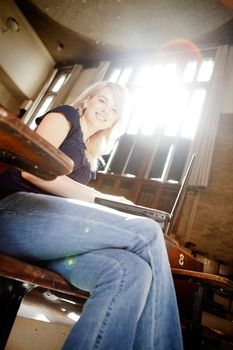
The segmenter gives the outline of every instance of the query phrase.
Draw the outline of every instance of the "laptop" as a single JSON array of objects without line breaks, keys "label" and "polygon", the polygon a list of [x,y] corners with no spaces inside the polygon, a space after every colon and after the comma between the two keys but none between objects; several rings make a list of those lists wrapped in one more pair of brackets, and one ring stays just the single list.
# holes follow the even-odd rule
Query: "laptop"
[{"label": "laptop", "polygon": [[128,204],[110,200],[97,197],[95,199],[95,203],[109,207],[117,210],[136,215],[148,217],[154,220],[159,223],[164,233],[167,234],[169,229],[170,229],[178,215],[180,209],[187,189],[189,179],[195,162],[196,155],[197,154],[193,153],[186,172],[181,183],[181,186],[179,190],[174,204],[170,213],[156,209],[151,208],[138,205]]}]

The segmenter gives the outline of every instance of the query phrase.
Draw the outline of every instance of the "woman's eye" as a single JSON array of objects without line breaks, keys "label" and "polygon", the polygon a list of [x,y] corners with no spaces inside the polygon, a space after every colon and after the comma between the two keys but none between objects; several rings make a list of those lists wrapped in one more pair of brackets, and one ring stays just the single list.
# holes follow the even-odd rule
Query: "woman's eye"
[{"label": "woman's eye", "polygon": [[99,102],[104,103],[106,103],[105,99],[101,97],[99,97]]}]

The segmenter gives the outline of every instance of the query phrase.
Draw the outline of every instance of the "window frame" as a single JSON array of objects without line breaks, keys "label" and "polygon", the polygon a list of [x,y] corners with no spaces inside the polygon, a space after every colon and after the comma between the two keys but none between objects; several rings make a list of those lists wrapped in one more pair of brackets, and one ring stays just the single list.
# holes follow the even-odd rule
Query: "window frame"
[{"label": "window frame", "polygon": [[[135,135],[133,144],[129,150],[127,159],[121,171],[115,171],[111,169],[111,165],[114,164],[114,159],[119,151],[119,148],[122,142],[126,142],[125,139],[130,138],[125,134],[117,141],[118,145],[116,144],[111,154],[102,158],[106,161],[105,167],[100,168],[97,172],[108,174],[108,173],[122,176],[149,179],[150,174],[153,162],[153,158],[158,150],[158,139],[162,139],[164,135],[155,130],[153,135],[156,141],[150,149],[150,153],[146,159],[142,162],[137,174],[129,175],[125,172],[129,163],[130,155],[131,155],[139,137],[140,131]],[[199,73],[201,65],[205,60],[211,60],[215,63],[215,55],[216,49],[203,51],[202,54],[201,59],[197,60],[197,65],[194,78],[192,83],[187,83],[183,82],[183,86],[190,89],[190,94],[189,99],[191,99],[193,92],[199,89],[204,89],[206,93],[205,98],[206,99],[208,91],[208,87],[211,79],[207,81],[197,81],[197,77]],[[130,91],[134,91],[136,87],[133,83],[133,80],[140,69],[140,63],[133,61],[125,61],[120,62],[112,62],[103,80],[110,80],[111,74],[114,70],[119,70],[123,71],[132,67],[132,73],[129,79],[125,85]],[[178,63],[179,75],[183,74],[188,62],[195,61],[192,56],[184,54],[169,55],[162,58],[164,63],[174,62]],[[180,175],[175,182],[180,183],[191,155],[192,144],[195,139],[195,137],[191,141],[179,171]],[[171,170],[172,162],[174,158],[174,152],[168,164],[165,174],[160,178],[150,178],[153,180],[165,182],[173,182],[169,177],[169,173]],[[174,138],[175,140],[175,150],[177,145],[181,139],[181,136],[177,134]],[[154,64],[154,60],[145,60],[144,66]],[[156,59],[161,60],[161,56]],[[204,102],[201,108],[203,109]],[[204,116],[200,116],[200,118]]]}]

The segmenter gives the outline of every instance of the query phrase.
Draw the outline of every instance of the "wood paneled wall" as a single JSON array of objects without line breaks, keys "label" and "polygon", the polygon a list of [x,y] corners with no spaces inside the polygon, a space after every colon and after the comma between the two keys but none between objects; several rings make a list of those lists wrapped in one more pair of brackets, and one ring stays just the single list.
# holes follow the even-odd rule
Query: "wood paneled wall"
[{"label": "wood paneled wall", "polygon": [[157,181],[147,179],[133,178],[117,175],[98,173],[96,181],[92,181],[91,186],[102,192],[111,194],[116,195],[123,196],[137,204],[170,212],[174,203],[176,197],[179,190],[180,186],[179,184],[164,183]]}]

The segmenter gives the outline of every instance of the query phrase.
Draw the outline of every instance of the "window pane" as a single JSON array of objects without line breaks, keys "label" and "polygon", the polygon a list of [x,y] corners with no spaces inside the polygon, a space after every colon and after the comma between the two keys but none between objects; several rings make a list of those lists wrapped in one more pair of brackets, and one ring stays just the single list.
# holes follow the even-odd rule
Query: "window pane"
[{"label": "window pane", "polygon": [[58,92],[60,90],[64,83],[68,75],[69,74],[63,74],[59,76],[53,86],[51,90],[53,92]]},{"label": "window pane", "polygon": [[184,71],[183,76],[182,78],[183,82],[192,82],[194,79],[195,74],[197,66],[197,62],[193,61],[195,62],[189,62],[186,66]]},{"label": "window pane", "polygon": [[157,150],[156,152],[153,160],[151,170],[150,168],[149,178],[158,180],[162,180],[162,178],[169,153],[174,141],[173,137],[164,136],[164,137],[160,139]]},{"label": "window pane", "polygon": [[106,172],[108,170],[114,156],[118,148],[119,144],[119,138],[115,143],[115,144],[111,152],[110,153],[99,158],[98,170]]},{"label": "window pane", "polygon": [[139,135],[141,136],[137,136],[136,142],[133,149],[132,153],[130,155],[128,163],[126,168],[124,172],[125,175],[137,176],[142,169],[144,161],[148,155],[149,150],[151,145],[152,142],[153,144],[153,138],[145,136]]},{"label": "window pane", "polygon": [[213,70],[214,65],[214,61],[212,60],[206,60],[202,62],[200,69],[198,74],[197,81],[202,82],[209,81],[211,77]]},{"label": "window pane", "polygon": [[163,103],[162,96],[158,101],[157,98],[158,94],[156,90],[156,89],[151,88],[153,89],[148,89],[143,91],[139,100],[139,107],[137,111],[138,115],[138,119],[139,117],[141,121],[141,126],[140,130],[141,134],[146,135],[151,135],[156,131],[154,130],[158,129],[161,123],[161,116],[163,108]]},{"label": "window pane", "polygon": [[129,134],[137,134],[141,125],[141,117],[142,117],[141,113],[143,113],[143,109],[142,108],[143,106],[140,99],[139,100],[140,95],[140,91],[136,91],[136,92],[131,94],[131,103],[133,107],[132,113],[131,114],[129,123],[126,131],[128,135]]},{"label": "window pane", "polygon": [[178,140],[173,156],[172,163],[168,174],[167,179],[170,182],[180,182],[182,175],[184,167],[188,153],[191,142],[191,139],[182,138]]},{"label": "window pane", "polygon": [[124,69],[118,81],[118,83],[124,86],[126,85],[132,72],[132,68],[131,67],[129,68]]},{"label": "window pane", "polygon": [[200,116],[204,102],[206,94],[206,90],[204,89],[199,89],[194,91],[191,100],[185,120],[182,127],[181,136],[193,139],[195,135]]},{"label": "window pane", "polygon": [[[119,67],[115,68],[110,76],[110,80],[114,75],[125,84],[126,81],[130,81],[129,87],[131,94],[131,115],[126,132],[126,139],[120,139],[118,147],[111,163],[116,169],[119,174],[121,168],[125,174],[144,176],[143,173],[154,179],[173,181],[178,182],[182,175],[183,169],[192,140],[195,136],[205,99],[208,84],[207,83],[211,78],[214,66],[213,58],[209,57],[204,59],[199,63],[195,58],[188,62],[175,60],[169,61],[157,60],[152,63],[145,62],[140,66],[137,64],[131,67],[125,68],[120,71]],[[155,142],[148,145],[146,141],[140,144],[139,140],[156,137],[156,144]],[[116,161],[118,157],[120,164],[119,169]],[[144,163],[145,169],[138,171]],[[123,157],[126,160],[124,165]],[[146,165],[146,158],[149,159]],[[133,141],[129,144],[129,140]]]},{"label": "window pane", "polygon": [[147,85],[150,75],[149,72],[150,74],[150,66],[146,65],[147,66],[143,66],[138,72],[135,78],[135,81],[134,81],[137,86],[142,86],[140,87]]},{"label": "window pane", "polygon": [[120,75],[121,71],[121,69],[114,69],[111,73],[108,79],[110,82],[117,82],[118,79]]},{"label": "window pane", "polygon": [[169,96],[168,100],[169,102],[166,106],[166,111],[167,115],[166,120],[166,125],[164,133],[165,135],[176,136],[180,130],[181,124],[184,120],[189,96],[189,91],[186,89],[182,88],[178,88],[172,92],[174,93],[170,95]]},{"label": "window pane", "polygon": [[44,101],[43,103],[36,114],[34,118],[32,124],[31,122],[30,127],[31,129],[35,129],[36,126],[35,119],[40,116],[44,115],[51,105],[53,100],[54,100],[54,96],[48,96]]},{"label": "window pane", "polygon": [[159,115],[153,110],[153,106],[150,107],[152,108],[146,108],[144,116],[145,116],[141,129],[141,133],[144,135],[152,135],[159,126],[160,124]]},{"label": "window pane", "polygon": [[127,134],[131,134],[134,135],[138,133],[141,123],[140,117],[142,116],[138,113],[138,110],[135,110],[137,111],[133,113],[135,114],[133,114],[128,127],[127,130]]},{"label": "window pane", "polygon": [[175,63],[169,63],[171,64],[167,64],[165,67],[164,73],[164,77],[163,78],[165,83],[171,83],[176,81],[177,79],[176,72],[176,68],[177,68]]},{"label": "window pane", "polygon": [[161,115],[164,108],[164,104],[162,98],[164,97],[159,96],[159,92],[154,88],[144,88],[138,89],[136,93],[132,95],[132,103],[134,106],[129,124],[127,130],[127,134],[136,134],[140,132],[144,135],[152,135],[156,129],[157,129],[161,123]]},{"label": "window pane", "polygon": [[118,174],[122,174],[125,164],[127,160],[133,144],[134,140],[134,139],[133,135],[129,135],[125,134],[121,138],[119,142],[118,147],[114,155],[109,167],[108,172]]},{"label": "window pane", "polygon": [[155,85],[160,86],[163,80],[164,66],[161,64],[157,64],[153,65],[151,72],[151,76],[152,84]]}]

